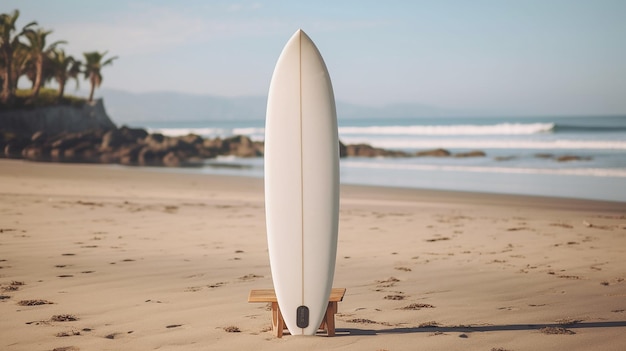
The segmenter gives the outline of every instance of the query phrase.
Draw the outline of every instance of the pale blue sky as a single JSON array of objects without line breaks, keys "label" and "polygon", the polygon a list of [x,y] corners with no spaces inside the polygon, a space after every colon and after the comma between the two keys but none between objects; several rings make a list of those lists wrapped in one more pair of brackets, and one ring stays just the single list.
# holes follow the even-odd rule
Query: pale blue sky
[{"label": "pale blue sky", "polygon": [[374,106],[396,103],[416,103],[451,109],[519,115],[600,114],[626,114],[626,1],[590,0],[392,1],[200,1],[162,1],[2,0],[0,12],[21,11],[19,27],[34,19],[45,29],[53,29],[52,40],[67,40],[66,51],[79,56],[85,51],[106,50],[121,58],[104,71],[103,87],[139,92],[150,91],[171,91],[228,96],[266,95],[273,68],[281,49],[293,32],[301,27],[315,41],[327,63],[338,100]]}]

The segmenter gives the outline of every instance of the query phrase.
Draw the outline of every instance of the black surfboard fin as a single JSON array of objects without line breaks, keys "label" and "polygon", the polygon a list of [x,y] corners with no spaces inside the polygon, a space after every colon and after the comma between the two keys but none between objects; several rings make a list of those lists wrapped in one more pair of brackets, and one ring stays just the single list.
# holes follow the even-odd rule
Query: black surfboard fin
[{"label": "black surfboard fin", "polygon": [[308,327],[309,323],[309,311],[308,307],[304,306],[299,306],[297,309],[297,316],[296,321],[297,327],[301,328],[305,328]]}]

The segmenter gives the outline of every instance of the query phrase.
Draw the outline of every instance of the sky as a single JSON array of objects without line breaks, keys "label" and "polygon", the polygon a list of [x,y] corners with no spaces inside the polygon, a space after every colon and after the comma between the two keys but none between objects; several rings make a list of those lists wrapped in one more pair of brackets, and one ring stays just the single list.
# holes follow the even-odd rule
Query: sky
[{"label": "sky", "polygon": [[514,115],[626,115],[626,1],[616,0],[475,0],[403,1],[337,0],[294,1],[130,0],[91,1],[75,0],[1,0],[0,13],[20,10],[18,28],[35,19],[42,28],[54,30],[48,40],[66,40],[65,51],[77,57],[88,51],[108,51],[107,57],[118,56],[113,65],[103,69],[103,87],[134,92],[170,91],[223,96],[266,96],[276,61],[285,43],[297,29],[302,28],[317,45],[329,70],[337,101],[377,107],[393,104],[419,104],[453,110]]}]

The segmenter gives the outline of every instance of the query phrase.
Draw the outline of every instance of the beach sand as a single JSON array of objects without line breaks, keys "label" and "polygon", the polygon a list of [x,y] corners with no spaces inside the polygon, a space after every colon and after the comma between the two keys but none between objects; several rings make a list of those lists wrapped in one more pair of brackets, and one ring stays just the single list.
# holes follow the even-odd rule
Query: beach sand
[{"label": "beach sand", "polygon": [[272,287],[265,233],[263,188],[262,179],[205,175],[159,169],[90,165],[34,163],[0,159],[0,349],[5,350],[355,350],[622,350],[626,349],[626,204],[590,201],[357,186],[342,186],[338,252],[334,287],[348,288],[336,318],[337,337],[272,337],[269,312],[265,304],[248,304],[249,290]]}]

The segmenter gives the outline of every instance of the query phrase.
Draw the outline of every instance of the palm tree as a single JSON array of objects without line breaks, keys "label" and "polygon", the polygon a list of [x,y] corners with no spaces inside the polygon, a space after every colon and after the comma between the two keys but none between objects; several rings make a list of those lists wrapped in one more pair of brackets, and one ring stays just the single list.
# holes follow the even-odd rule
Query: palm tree
[{"label": "palm tree", "polygon": [[30,27],[38,24],[35,22],[31,22],[23,27],[22,31],[16,35],[12,35],[15,31],[15,24],[20,14],[18,10],[14,10],[13,14],[0,14],[0,58],[3,62],[2,77],[3,84],[1,96],[1,101],[8,104],[12,103],[14,97],[16,82],[14,84],[13,61],[14,51],[20,44],[19,37],[23,35],[24,31]]},{"label": "palm tree", "polygon": [[56,49],[50,53],[49,57],[52,67],[53,75],[59,86],[59,91],[58,98],[59,102],[63,98],[65,86],[69,79],[74,79],[76,82],[76,88],[78,89],[79,82],[78,77],[82,63],[74,58],[70,55],[66,56],[64,50],[60,49]]},{"label": "palm tree", "polygon": [[90,102],[93,101],[93,97],[95,88],[100,86],[103,79],[100,71],[102,67],[112,64],[113,60],[117,59],[117,56],[110,58],[103,62],[101,61],[108,52],[108,51],[101,53],[96,51],[84,53],[85,60],[86,60],[84,73],[85,75],[85,79],[89,79],[91,86],[90,93],[88,101]]},{"label": "palm tree", "polygon": [[39,93],[41,87],[44,80],[43,74],[44,66],[44,61],[51,52],[60,44],[67,43],[64,41],[58,41],[53,43],[46,47],[46,37],[53,31],[46,31],[40,28],[36,30],[29,29],[24,32],[24,35],[27,39],[29,43],[28,48],[31,61],[34,65],[35,71],[35,78],[33,82],[32,97],[36,97]]},{"label": "palm tree", "polygon": [[30,63],[30,59],[28,53],[28,48],[22,42],[18,42],[13,49],[13,53],[11,63],[11,88],[14,92],[17,88],[19,78],[29,72],[31,64]]}]

